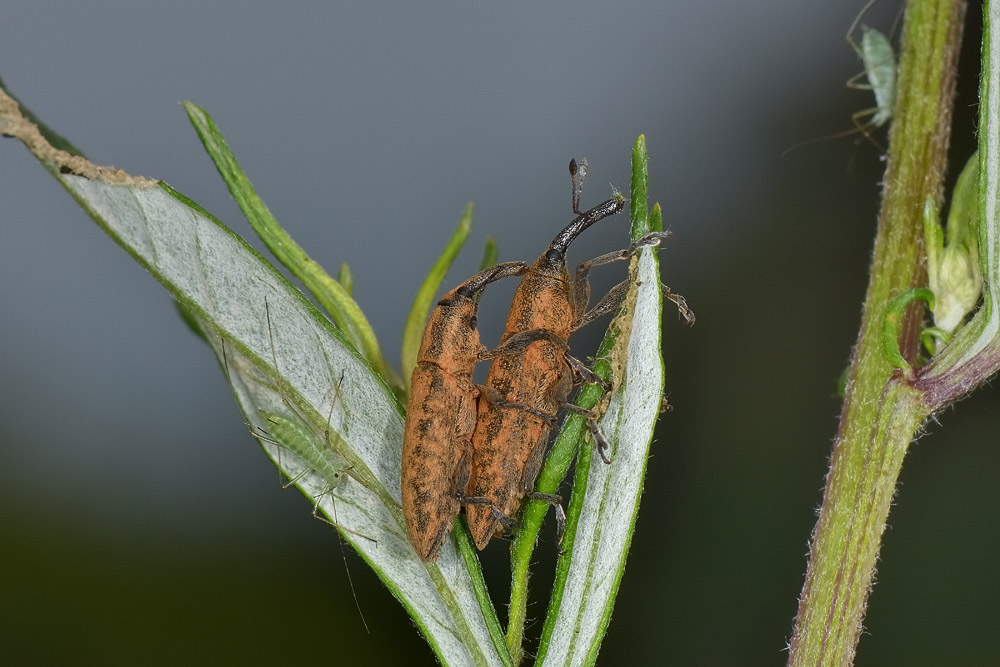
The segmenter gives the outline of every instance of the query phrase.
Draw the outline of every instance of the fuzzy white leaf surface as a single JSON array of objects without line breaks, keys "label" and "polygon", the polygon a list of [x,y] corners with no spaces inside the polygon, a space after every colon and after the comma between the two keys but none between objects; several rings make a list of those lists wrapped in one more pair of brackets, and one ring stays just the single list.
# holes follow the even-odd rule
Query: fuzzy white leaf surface
[{"label": "fuzzy white leaf surface", "polygon": [[287,449],[265,440],[262,445],[304,492],[317,499],[324,514],[344,527],[342,533],[410,612],[442,661],[450,665],[500,665],[474,593],[469,575],[451,540],[446,544],[437,563],[421,564],[407,538],[399,502],[403,417],[399,404],[381,381],[308,300],[234,233],[162,187],[136,188],[60,173],[60,180],[103,228],[167,287],[176,299],[195,314],[224,365],[248,423],[266,431],[259,409],[303,421],[319,439],[330,444],[333,460],[345,462],[345,480],[334,488]]},{"label": "fuzzy white leaf surface", "polygon": [[658,263],[652,251],[647,249],[640,253],[638,265],[638,286],[622,386],[612,395],[607,411],[598,425],[611,446],[612,460],[608,466],[594,456],[590,465],[585,497],[573,545],[572,560],[557,618],[544,659],[545,667],[559,665],[574,666],[593,663],[603,637],[624,568],[639,503],[653,429],[660,411],[663,380],[663,364],[661,346],[661,323],[662,301]]}]

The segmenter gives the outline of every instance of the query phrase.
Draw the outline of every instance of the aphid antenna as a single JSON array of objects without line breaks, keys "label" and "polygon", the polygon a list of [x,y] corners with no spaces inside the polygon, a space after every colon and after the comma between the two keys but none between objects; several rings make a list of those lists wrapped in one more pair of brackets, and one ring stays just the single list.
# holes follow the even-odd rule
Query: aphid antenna
[{"label": "aphid antenna", "polygon": [[[376,545],[378,540],[340,524],[337,512],[337,503],[332,484],[328,484],[318,495],[313,496],[312,516],[334,527],[337,537],[338,543],[352,595],[366,634],[370,634],[370,630],[361,608],[360,603],[353,581],[341,532],[345,532],[370,541]],[[333,395],[331,399],[324,432],[324,441],[328,448],[333,449],[330,434],[330,423],[332,419],[333,410],[339,395],[345,372],[341,370],[341,376],[332,389]],[[269,304],[265,296],[265,314],[273,364],[276,374],[280,375],[276,354]],[[307,420],[293,405],[284,394],[279,379],[276,386],[282,401],[301,422],[311,431]],[[327,493],[331,499],[332,522],[321,516],[318,511],[323,498]],[[287,484],[294,484],[309,471],[308,463],[306,468]],[[349,466],[334,474],[339,479],[340,473],[348,472],[353,466]],[[280,468],[280,452],[284,448],[281,443],[272,439],[278,446]]]},{"label": "aphid antenna", "polygon": [[[868,0],[856,16],[845,36],[845,38],[855,52],[860,56],[862,51],[861,45],[855,39],[855,35],[860,27],[862,30],[867,27],[862,23],[865,17],[880,0]],[[903,15],[902,5],[896,14],[888,35],[892,37],[896,35]]]}]

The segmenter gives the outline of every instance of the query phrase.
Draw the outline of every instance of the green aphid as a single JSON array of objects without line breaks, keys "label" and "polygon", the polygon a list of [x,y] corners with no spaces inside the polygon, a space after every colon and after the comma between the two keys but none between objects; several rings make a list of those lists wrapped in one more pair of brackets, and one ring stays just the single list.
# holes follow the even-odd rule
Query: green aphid
[{"label": "green aphid", "polygon": [[[861,24],[864,17],[877,0],[871,0],[856,17],[844,38],[862,61],[864,70],[846,81],[847,88],[858,90],[870,90],[875,97],[875,106],[860,110],[851,115],[853,128],[801,142],[783,152],[786,154],[800,147],[824,141],[862,134],[881,151],[881,146],[871,137],[870,131],[884,126],[891,120],[896,99],[897,79],[897,64],[896,55],[889,37],[877,29]],[[859,28],[861,32],[860,42],[854,37]]]},{"label": "green aphid", "polygon": [[[294,453],[326,482],[328,491],[334,489],[343,481],[349,466],[341,456],[335,453],[327,438],[322,440],[318,438],[314,430],[305,423],[301,417],[291,418],[281,414],[258,410],[266,425],[265,429],[267,440]],[[260,434],[254,433],[260,438]]]},{"label": "green aphid", "polygon": [[[878,30],[862,25],[862,35],[860,45],[849,37],[849,41],[861,59],[864,65],[864,72],[848,82],[849,87],[865,90],[871,90],[875,98],[875,107],[856,112],[852,118],[859,131],[866,134],[868,129],[882,127],[891,119],[896,98],[897,65],[894,50],[888,37]],[[867,78],[867,85],[856,81],[862,76]],[[868,116],[867,122],[861,121]]]}]

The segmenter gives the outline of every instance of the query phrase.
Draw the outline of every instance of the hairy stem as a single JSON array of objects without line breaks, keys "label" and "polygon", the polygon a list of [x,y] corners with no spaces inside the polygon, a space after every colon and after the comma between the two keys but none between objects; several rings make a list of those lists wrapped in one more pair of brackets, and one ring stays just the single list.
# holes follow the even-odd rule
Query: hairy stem
[{"label": "hairy stem", "polygon": [[[790,646],[789,665],[850,665],[853,660],[880,543],[903,457],[916,430],[930,412],[919,390],[903,383],[903,375],[883,352],[883,335],[890,304],[899,293],[924,285],[923,208],[927,199],[940,203],[949,137],[957,61],[965,9],[963,0],[913,0],[907,4],[900,61],[899,86],[869,285],[818,523],[814,531],[809,564]],[[912,360],[917,348],[922,309],[913,303],[899,324],[899,347],[904,358]]]}]

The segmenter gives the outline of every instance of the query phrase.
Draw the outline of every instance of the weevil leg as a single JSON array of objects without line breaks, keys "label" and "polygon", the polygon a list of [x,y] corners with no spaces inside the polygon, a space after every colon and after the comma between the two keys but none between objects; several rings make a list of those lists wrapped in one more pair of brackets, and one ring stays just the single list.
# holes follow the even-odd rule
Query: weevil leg
[{"label": "weevil leg", "polygon": [[580,315],[580,321],[574,326],[574,331],[600,316],[617,308],[624,298],[628,283],[627,281],[614,287],[592,310],[587,310],[590,296],[589,274],[592,267],[628,259],[640,248],[658,245],[672,236],[670,231],[650,233],[631,243],[627,248],[602,255],[582,263],[577,267],[573,283],[574,311]]},{"label": "weevil leg", "polygon": [[[557,494],[544,493],[532,491],[525,495],[527,498],[549,503],[555,508],[555,512],[557,528],[557,545],[561,546],[566,527],[566,514],[562,504],[562,497]],[[564,554],[560,549],[559,554]]]},{"label": "weevil leg", "polygon": [[457,495],[456,498],[462,505],[469,505],[482,506],[491,505],[492,501],[487,498],[479,496],[473,496]]},{"label": "weevil leg", "polygon": [[[607,313],[618,309],[625,299],[629,286],[629,281],[627,280],[616,285],[592,308],[584,313],[578,322],[574,326],[574,330],[581,328],[598,318]],[[589,293],[589,286],[587,290]]]},{"label": "weevil leg", "polygon": [[559,494],[554,494],[531,491],[525,495],[531,499],[548,503],[554,506],[561,506],[562,498]]},{"label": "weevil leg", "polygon": [[661,291],[664,298],[669,300],[674,303],[678,310],[679,317],[684,320],[685,325],[690,326],[694,325],[696,319],[694,314],[688,305],[684,297],[672,291],[670,287],[665,284],[661,283]]},{"label": "weevil leg", "polygon": [[651,232],[631,243],[627,248],[607,253],[580,264],[577,268],[577,278],[586,278],[592,267],[628,259],[640,248],[660,245],[664,241],[672,237],[672,231],[668,231]]},{"label": "weevil leg", "polygon": [[524,404],[506,401],[497,390],[492,387],[485,385],[476,385],[484,398],[497,408],[506,408],[520,410],[526,412],[535,416],[542,420],[550,429],[556,429],[558,424],[556,415],[552,415],[536,409]]},{"label": "weevil leg", "polygon": [[581,382],[593,385],[600,385],[605,392],[611,391],[613,387],[611,383],[605,380],[595,373],[580,360],[566,353],[565,357],[567,362]]},{"label": "weevil leg", "polygon": [[[586,312],[574,329],[581,328],[599,317],[620,307],[627,293],[630,281],[624,281],[612,288],[593,308]],[[672,290],[669,286],[661,283],[661,292],[663,297],[676,305],[679,316],[687,326],[691,326],[695,323],[696,319],[692,309],[688,305],[685,298]]]},{"label": "weevil leg", "polygon": [[569,403],[564,403],[561,407],[570,413],[584,417],[589,419],[593,419],[595,415],[592,411]]},{"label": "weevil leg", "polygon": [[561,503],[555,507],[557,545],[559,548],[559,556],[565,555],[565,553],[561,548],[565,534],[567,522],[566,514]]},{"label": "weevil leg", "polygon": [[491,508],[491,512],[495,514],[500,512],[498,508],[493,503],[489,498],[478,496],[467,496],[459,493],[456,498],[461,505],[466,506],[488,506]]},{"label": "weevil leg", "polygon": [[584,417],[586,421],[586,425],[596,444],[598,453],[605,464],[610,464],[612,460],[607,456],[610,449],[610,445],[600,431],[599,427],[596,420],[596,415],[590,410],[568,403],[563,403],[562,408],[573,414],[579,415]]},{"label": "weevil leg", "polygon": [[586,424],[597,445],[597,450],[603,462],[607,465],[611,465],[611,460],[608,455],[610,449],[610,445],[604,437],[594,419],[587,419]]},{"label": "weevil leg", "polygon": [[672,232],[668,231],[651,232],[633,242],[626,248],[604,254],[582,263],[576,268],[575,281],[587,280],[590,271],[593,267],[628,259],[640,248],[656,246],[667,240],[672,236]]},{"label": "weevil leg", "polygon": [[502,343],[496,348],[479,356],[481,361],[512,354],[520,353],[531,344],[538,341],[545,340],[564,350],[568,349],[567,341],[561,338],[548,329],[536,329],[518,333]]},{"label": "weevil leg", "polygon": [[508,529],[514,529],[517,525],[517,521],[514,519],[505,515],[495,506],[491,506],[491,513],[493,517]]}]

